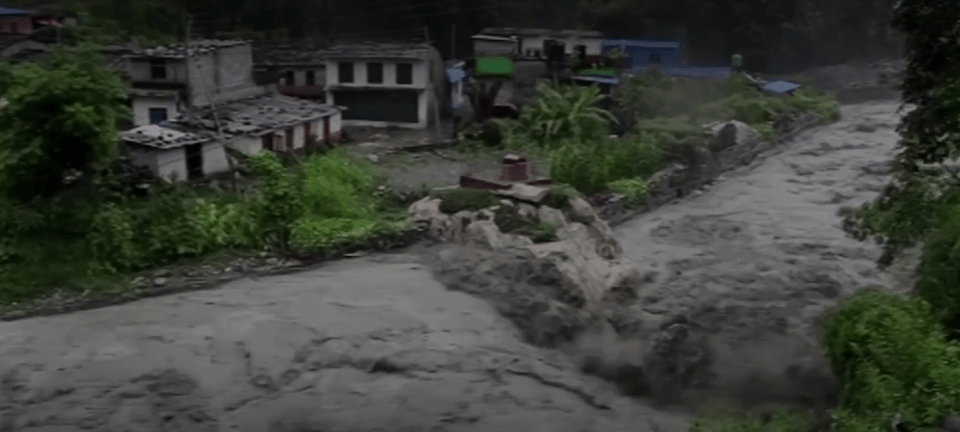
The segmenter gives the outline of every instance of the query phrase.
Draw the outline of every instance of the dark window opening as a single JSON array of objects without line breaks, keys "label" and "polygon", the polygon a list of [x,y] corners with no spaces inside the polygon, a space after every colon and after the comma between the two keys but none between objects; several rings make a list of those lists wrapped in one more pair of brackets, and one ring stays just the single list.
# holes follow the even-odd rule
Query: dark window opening
[{"label": "dark window opening", "polygon": [[295,85],[295,76],[293,71],[286,71],[284,74],[283,83],[284,85],[291,86]]},{"label": "dark window opening", "polygon": [[373,84],[383,84],[383,63],[367,63],[367,82]]},{"label": "dark window opening", "polygon": [[305,81],[306,81],[305,85],[310,86],[314,86],[316,83],[315,71],[306,71],[305,77]]},{"label": "dark window opening", "polygon": [[354,64],[350,62],[340,62],[338,65],[338,77],[340,83],[354,83]]},{"label": "dark window opening", "polygon": [[661,55],[658,53],[652,53],[650,56],[650,62],[654,64],[659,64],[661,61]]},{"label": "dark window opening", "polygon": [[167,70],[165,61],[161,59],[150,59],[150,73],[152,79],[167,79]]},{"label": "dark window opening", "polygon": [[399,63],[396,67],[396,84],[413,84],[413,65],[410,63]]},{"label": "dark window opening", "polygon": [[185,146],[186,158],[186,164],[188,180],[195,180],[203,177],[204,173],[203,168],[203,157],[202,144],[194,144]]},{"label": "dark window opening", "polygon": [[165,108],[149,108],[149,120],[150,124],[157,124],[162,122],[168,120],[168,110]]}]

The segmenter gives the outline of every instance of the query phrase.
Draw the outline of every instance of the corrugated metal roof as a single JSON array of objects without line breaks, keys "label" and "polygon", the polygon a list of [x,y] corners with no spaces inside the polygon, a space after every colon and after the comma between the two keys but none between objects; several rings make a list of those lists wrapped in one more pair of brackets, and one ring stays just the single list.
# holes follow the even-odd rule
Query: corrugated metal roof
[{"label": "corrugated metal roof", "polygon": [[620,82],[618,77],[609,77],[590,75],[578,75],[573,77],[573,79],[578,81],[593,82],[603,84],[612,85],[616,85]]},{"label": "corrugated metal roof", "polygon": [[[686,67],[658,67],[658,70],[665,75],[682,77],[701,78],[724,78],[729,77],[732,72],[731,67],[710,67],[688,66]],[[638,73],[650,69],[650,64],[632,67],[631,72]]]},{"label": "corrugated metal roof", "polygon": [[674,41],[659,41],[651,40],[629,39],[604,39],[601,43],[602,47],[617,47],[621,46],[628,47],[638,47],[656,49],[679,49],[681,46],[680,42]]},{"label": "corrugated metal roof", "polygon": [[519,36],[540,36],[560,38],[570,38],[574,37],[591,38],[601,38],[604,33],[594,30],[554,30],[542,28],[524,28],[512,27],[492,28],[484,28],[480,33],[482,35],[507,36],[515,34]]},{"label": "corrugated metal roof", "polygon": [[10,16],[29,15],[32,13],[26,10],[1,6],[0,7],[0,16]]},{"label": "corrugated metal roof", "polygon": [[786,81],[775,81],[766,84],[763,88],[764,90],[776,93],[787,93],[797,89],[801,86],[798,84]]}]

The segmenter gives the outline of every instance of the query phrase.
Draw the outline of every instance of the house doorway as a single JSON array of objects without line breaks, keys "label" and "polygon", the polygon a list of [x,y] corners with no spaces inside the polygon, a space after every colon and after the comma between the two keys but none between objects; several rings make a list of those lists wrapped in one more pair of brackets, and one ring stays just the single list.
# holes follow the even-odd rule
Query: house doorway
[{"label": "house doorway", "polygon": [[330,129],[330,117],[323,117],[323,142],[327,144],[331,144]]},{"label": "house doorway", "polygon": [[311,122],[307,122],[303,124],[305,147],[307,149],[314,147],[316,139],[315,135],[311,132]]},{"label": "house doorway", "polygon": [[188,180],[196,180],[203,177],[203,159],[202,144],[193,144],[185,146],[187,176]]}]

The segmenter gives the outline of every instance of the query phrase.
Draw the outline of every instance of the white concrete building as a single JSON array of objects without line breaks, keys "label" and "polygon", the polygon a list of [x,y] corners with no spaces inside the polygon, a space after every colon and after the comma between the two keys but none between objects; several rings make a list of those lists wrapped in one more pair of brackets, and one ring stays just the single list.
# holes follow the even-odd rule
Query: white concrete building
[{"label": "white concrete building", "polygon": [[410,128],[424,128],[433,123],[438,114],[439,103],[446,100],[444,66],[438,51],[428,44],[371,44],[340,45],[321,53],[326,59],[326,102],[347,108],[343,115],[345,125],[382,127],[391,126]]},{"label": "white concrete building", "polygon": [[[239,40],[199,40],[191,43],[188,51],[182,44],[163,46],[144,50],[127,56],[126,60],[127,72],[130,82],[130,94],[135,126],[154,124],[177,117],[183,110],[189,97],[193,105],[201,107],[216,103],[222,103],[262,94],[265,90],[255,84],[253,73],[252,47],[248,42]],[[189,64],[189,78],[186,72]]]},{"label": "white concrete building", "polygon": [[[248,154],[254,154],[265,149],[279,152],[306,151],[323,143],[333,143],[339,141],[342,135],[341,110],[336,107],[279,95],[268,95],[238,100],[218,106],[217,113],[226,143],[233,149]],[[158,177],[169,180],[192,180],[229,170],[228,155],[220,141],[212,109],[198,110],[191,120],[181,118],[177,120],[142,126],[120,133],[133,162],[150,168]]]},{"label": "white concrete building", "polygon": [[574,52],[574,47],[578,45],[584,45],[587,56],[600,56],[603,34],[598,31],[563,30],[555,31],[547,29],[529,28],[487,28],[473,38],[475,55],[480,55],[493,49],[505,49],[508,44],[503,38],[515,37],[519,39],[519,46],[518,50],[521,57],[534,58],[544,58],[543,48],[544,42],[549,38],[565,43],[565,53],[569,55]]}]

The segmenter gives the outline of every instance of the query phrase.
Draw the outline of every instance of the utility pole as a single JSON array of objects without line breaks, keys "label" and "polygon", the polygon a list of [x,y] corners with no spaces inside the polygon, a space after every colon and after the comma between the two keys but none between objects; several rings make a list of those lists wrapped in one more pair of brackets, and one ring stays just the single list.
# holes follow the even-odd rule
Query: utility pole
[{"label": "utility pole", "polygon": [[[438,140],[442,139],[442,131],[439,113],[440,106],[439,105],[439,99],[437,95],[438,90],[430,79],[434,75],[431,73],[427,73],[428,85],[428,90],[431,94],[433,103],[434,111],[433,109],[436,136]],[[430,46],[430,41],[429,28],[425,26],[423,29],[426,43]],[[427,67],[432,69],[435,65],[429,64],[432,62],[428,62]],[[441,75],[445,76],[445,72]]]},{"label": "utility pole", "polygon": [[186,100],[184,104],[184,108],[185,116],[188,121],[193,120],[193,111],[192,107],[193,103],[192,97],[191,74],[191,63],[190,48],[192,37],[192,16],[185,13],[184,22],[184,38],[183,45],[184,67],[185,74],[184,79]]},{"label": "utility pole", "polygon": [[450,57],[451,61],[455,60],[457,59],[456,52],[456,23],[451,23],[451,28],[450,45],[451,43],[450,52]]},{"label": "utility pole", "polygon": [[453,5],[454,11],[453,18],[451,23],[450,34],[450,61],[456,60],[456,26],[460,18],[460,14],[459,1],[455,1]]}]

